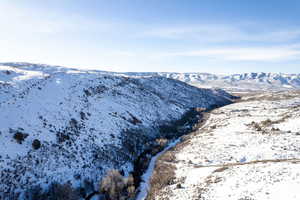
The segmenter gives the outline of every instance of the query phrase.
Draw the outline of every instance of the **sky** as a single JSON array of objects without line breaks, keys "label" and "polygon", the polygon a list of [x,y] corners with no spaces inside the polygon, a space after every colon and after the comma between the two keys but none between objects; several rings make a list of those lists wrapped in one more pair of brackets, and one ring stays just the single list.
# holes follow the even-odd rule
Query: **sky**
[{"label": "sky", "polygon": [[88,69],[94,69],[112,71],[204,72],[222,74],[227,74],[249,72],[267,72],[300,73],[300,1],[294,0],[151,0],[0,0],[0,62],[28,62],[58,65]]}]

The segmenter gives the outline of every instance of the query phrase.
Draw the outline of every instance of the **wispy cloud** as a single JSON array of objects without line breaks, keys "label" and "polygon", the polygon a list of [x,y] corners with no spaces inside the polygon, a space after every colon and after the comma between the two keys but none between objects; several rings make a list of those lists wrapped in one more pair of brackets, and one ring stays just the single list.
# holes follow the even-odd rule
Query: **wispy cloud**
[{"label": "wispy cloud", "polygon": [[228,61],[284,61],[296,59],[300,59],[300,49],[293,46],[274,46],[270,47],[253,47],[245,48],[237,47],[225,48],[219,47],[203,49],[192,51],[187,51],[167,53],[162,54],[163,56],[170,57],[178,56],[187,57],[202,57],[212,59],[216,59]]},{"label": "wispy cloud", "polygon": [[[18,3],[7,0],[0,5],[0,45],[0,61],[24,61],[75,66],[106,66],[100,69],[119,71],[133,71],[150,70],[165,71],[200,70],[196,67],[191,69],[189,66],[228,66],[233,64],[257,66],[258,63],[250,63],[253,61],[257,61],[272,70],[277,63],[290,64],[284,61],[296,61],[292,62],[295,67],[300,61],[300,28],[292,27],[294,23],[289,23],[284,27],[277,26],[272,21],[269,25],[263,21],[246,22],[241,19],[237,22],[230,18],[226,19],[229,23],[214,23],[204,22],[199,18],[191,19],[180,25],[175,24],[182,19],[175,18],[170,20],[168,25],[162,20],[153,19],[152,23],[147,23],[139,18],[140,15],[128,15],[127,17],[122,15],[122,19],[115,17],[115,13],[107,11],[107,15],[101,15],[101,12],[91,14],[87,8],[83,8],[84,12],[78,12],[67,8],[68,4],[57,1],[57,8],[50,8],[41,3],[38,7],[34,1],[23,3]],[[212,20],[219,22],[222,20],[212,18]],[[188,24],[192,20],[195,24]],[[94,6],[89,4],[85,7]]]},{"label": "wispy cloud", "polygon": [[74,14],[70,15],[67,15],[63,13],[57,12],[54,13],[43,10],[32,9],[19,6],[14,3],[2,3],[0,9],[0,25],[4,30],[0,32],[0,36],[3,35],[9,35],[13,34],[19,36],[17,37],[22,37],[22,35],[29,35],[38,34],[42,35],[59,34],[86,32],[90,32],[94,31],[101,32],[108,32],[112,30],[113,24]]},{"label": "wispy cloud", "polygon": [[258,25],[252,29],[249,29],[249,26],[246,30],[243,26],[236,26],[225,24],[195,24],[197,25],[180,26],[166,27],[160,28],[156,28],[145,31],[142,35],[146,37],[153,37],[166,39],[181,40],[194,40],[204,42],[262,42],[284,42],[300,38],[300,29],[298,28],[268,30],[264,30],[267,28],[262,28]]},{"label": "wispy cloud", "polygon": [[171,26],[160,28],[154,28],[144,32],[143,37],[166,39],[171,40],[171,42],[176,43],[183,41],[192,41],[194,43],[186,48],[182,45],[182,49],[189,49],[187,50],[171,51],[162,53],[156,56],[169,57],[199,57],[199,61],[205,59],[224,61],[259,61],[270,62],[296,60],[300,55],[300,45],[299,47],[300,32],[300,28],[281,28],[275,27],[269,28],[260,24],[249,24],[245,25],[237,24],[200,24],[196,25]]}]

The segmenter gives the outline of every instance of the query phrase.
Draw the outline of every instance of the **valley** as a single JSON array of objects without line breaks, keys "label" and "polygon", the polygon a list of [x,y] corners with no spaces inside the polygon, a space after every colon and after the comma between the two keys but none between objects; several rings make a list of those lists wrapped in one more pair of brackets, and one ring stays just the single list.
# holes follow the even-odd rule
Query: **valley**
[{"label": "valley", "polygon": [[[42,199],[115,199],[141,200],[204,199],[227,199],[246,200],[283,199],[283,195],[289,199],[297,199],[299,183],[300,136],[300,93],[295,88],[282,90],[284,85],[272,83],[272,89],[256,87],[254,77],[248,82],[251,86],[246,90],[238,88],[224,88],[231,93],[215,87],[215,83],[205,88],[195,88],[189,80],[184,82],[157,74],[139,73],[118,73],[92,70],[81,70],[54,66],[25,63],[3,63],[0,67],[0,144],[0,165],[2,169],[0,175],[0,199]],[[289,84],[298,82],[294,79]]]},{"label": "valley", "polygon": [[163,0],[72,1],[68,0],[2,0],[0,6],[0,36],[0,200],[300,200],[300,20],[300,0],[280,1],[265,0],[261,1]]}]

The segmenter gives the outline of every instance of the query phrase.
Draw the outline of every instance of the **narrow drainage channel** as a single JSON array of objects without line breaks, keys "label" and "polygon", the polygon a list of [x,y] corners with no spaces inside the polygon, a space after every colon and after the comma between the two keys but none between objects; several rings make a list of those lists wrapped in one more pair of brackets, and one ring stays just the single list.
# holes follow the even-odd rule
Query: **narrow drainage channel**
[{"label": "narrow drainage channel", "polygon": [[[155,165],[160,156],[162,155],[182,141],[182,136],[186,135],[192,132],[194,130],[191,130],[186,132],[183,134],[176,139],[171,140],[164,148],[164,149],[152,157],[151,158],[149,163],[147,167],[144,171],[139,177],[140,178],[138,182],[139,185],[137,194],[135,200],[146,200],[149,192],[150,192],[151,185],[150,181],[155,169]],[[199,130],[205,127],[206,127],[207,124],[209,120],[209,115],[206,110],[206,112],[202,112],[198,114],[202,117],[198,118],[198,119],[197,123],[193,123],[189,125],[197,125],[196,131],[197,130]]]},{"label": "narrow drainage channel", "polygon": [[211,109],[204,112],[197,113],[201,116],[198,118],[197,122],[193,121],[195,122],[189,125],[192,126],[196,126],[191,130],[187,131],[176,139],[171,140],[162,151],[152,157],[147,167],[144,172],[140,177],[139,184],[138,192],[136,196],[135,200],[146,200],[150,191],[151,187],[151,185],[150,181],[155,169],[156,162],[159,158],[162,155],[181,142],[182,142],[182,136],[187,135],[191,133],[196,130],[201,130],[205,128],[209,125],[210,120],[209,119],[210,115],[209,112],[214,109]]},{"label": "narrow drainage channel", "polygon": [[164,149],[153,157],[152,157],[149,165],[147,169],[143,175],[141,176],[141,180],[139,189],[139,193],[137,195],[136,200],[145,200],[148,194],[148,193],[150,186],[150,180],[155,167],[155,164],[158,157],[159,157],[171,148],[175,146],[176,144],[180,142],[181,139],[179,138],[174,141],[170,142]]}]

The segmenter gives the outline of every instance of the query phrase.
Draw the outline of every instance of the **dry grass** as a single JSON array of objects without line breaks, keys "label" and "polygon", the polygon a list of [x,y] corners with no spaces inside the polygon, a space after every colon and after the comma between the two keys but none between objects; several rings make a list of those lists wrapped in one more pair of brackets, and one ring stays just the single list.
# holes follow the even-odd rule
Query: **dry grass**
[{"label": "dry grass", "polygon": [[169,185],[175,184],[175,173],[176,167],[170,162],[174,162],[176,158],[175,155],[174,149],[168,151],[159,157],[156,163],[154,171],[150,180],[151,187],[147,197],[147,200],[155,200],[155,196],[156,196],[162,192],[162,189]]},{"label": "dry grass", "polygon": [[213,173],[223,172],[224,171],[230,168],[226,166],[222,167],[221,167],[213,171]]},{"label": "dry grass", "polygon": [[294,98],[300,95],[300,91],[298,90],[293,90],[295,91],[281,92],[277,92],[267,93],[257,92],[253,93],[239,94],[242,98],[243,99],[239,100],[240,102],[257,101],[265,100],[268,101],[273,101],[286,100]]},{"label": "dry grass", "polygon": [[155,197],[160,193],[161,193],[163,188],[167,186],[175,183],[175,173],[176,167],[173,165],[169,163],[166,163],[160,160],[160,161],[157,162],[156,165],[154,173],[153,173],[150,181],[151,187],[147,197],[147,200],[155,200]]}]

